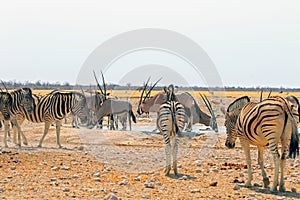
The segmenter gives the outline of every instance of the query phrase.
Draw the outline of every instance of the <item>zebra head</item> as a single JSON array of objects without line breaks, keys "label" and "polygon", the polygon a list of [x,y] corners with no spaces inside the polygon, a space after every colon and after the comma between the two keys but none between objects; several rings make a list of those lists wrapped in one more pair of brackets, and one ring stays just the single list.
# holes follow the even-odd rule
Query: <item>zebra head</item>
[{"label": "zebra head", "polygon": [[228,106],[227,111],[225,115],[225,124],[227,136],[225,144],[226,147],[230,148],[234,148],[235,146],[235,142],[237,138],[236,124],[238,119],[239,113],[240,115],[241,110],[244,106],[246,104],[250,102],[250,98],[248,96],[244,96],[237,99]]},{"label": "zebra head", "polygon": [[287,96],[286,99],[290,107],[294,117],[295,117],[296,121],[299,122],[300,122],[300,107],[298,98],[294,96]]},{"label": "zebra head", "polygon": [[77,115],[80,119],[81,123],[83,123],[83,124],[87,123],[89,114],[89,110],[88,108],[86,99],[84,95],[80,93],[76,92],[73,92],[72,95],[72,102],[71,111],[72,113]]},{"label": "zebra head", "polygon": [[35,104],[34,98],[33,97],[32,92],[30,88],[22,88],[22,89],[15,91],[20,94],[19,98],[21,106],[23,106],[23,107],[29,114],[33,111]]},{"label": "zebra head", "polygon": [[5,120],[9,120],[10,118],[9,107],[12,101],[12,97],[11,96],[8,92],[0,92],[0,111],[4,117]]}]

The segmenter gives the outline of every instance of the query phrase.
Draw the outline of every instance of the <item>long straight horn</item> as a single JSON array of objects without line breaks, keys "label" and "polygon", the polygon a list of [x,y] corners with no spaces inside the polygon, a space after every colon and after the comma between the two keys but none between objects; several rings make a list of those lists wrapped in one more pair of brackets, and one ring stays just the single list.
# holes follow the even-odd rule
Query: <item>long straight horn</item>
[{"label": "long straight horn", "polygon": [[[6,91],[7,93],[8,91],[8,90],[4,82],[3,81],[2,79],[1,82],[3,85]],[[1,89],[1,91],[2,91],[2,90]]]},{"label": "long straight horn", "polygon": [[84,91],[82,87],[83,86],[80,86],[82,94],[84,95]]},{"label": "long straight horn", "polygon": [[101,94],[104,94],[102,89],[100,85],[96,76],[96,74],[94,70],[93,71],[93,72],[95,79],[97,83],[98,89],[100,90]]},{"label": "long straight horn", "polygon": [[153,89],[158,83],[162,78],[161,76],[161,78],[157,80],[147,93],[145,97],[145,100],[149,95],[150,97],[150,94]]},{"label": "long straight horn", "polygon": [[272,91],[273,90],[270,90],[268,96],[268,98],[270,98]]},{"label": "long straight horn", "polygon": [[211,114],[211,115],[215,116],[214,115],[211,104],[210,103],[206,96],[207,95],[204,95],[200,93],[200,95],[203,101]]},{"label": "long straight horn", "polygon": [[139,103],[139,107],[141,105],[143,98],[143,96],[145,92],[151,77],[149,77],[146,83],[143,88],[140,99]]},{"label": "long straight horn", "polygon": [[260,98],[260,103],[262,101],[262,97],[263,89],[261,89]]},{"label": "long straight horn", "polygon": [[103,73],[101,70],[102,79],[103,85],[104,94],[104,98],[107,99],[107,94],[106,85]]}]

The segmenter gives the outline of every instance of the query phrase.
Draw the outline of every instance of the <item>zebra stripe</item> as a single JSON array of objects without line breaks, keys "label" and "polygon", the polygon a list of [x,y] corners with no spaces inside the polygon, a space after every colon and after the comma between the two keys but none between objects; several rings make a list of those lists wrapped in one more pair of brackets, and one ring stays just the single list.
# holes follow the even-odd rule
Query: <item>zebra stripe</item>
[{"label": "zebra stripe", "polygon": [[[4,137],[4,144],[6,148],[7,146],[7,137],[9,134],[9,121],[10,121],[15,124],[15,125],[18,130],[18,143],[17,143],[15,138],[15,144],[16,142],[19,147],[21,144],[21,139],[20,137],[21,133],[21,129],[19,124],[16,119],[17,115],[21,114],[25,111],[29,113],[33,111],[34,101],[32,97],[32,92],[30,88],[23,88],[11,92],[6,94],[10,96],[10,98],[7,98],[7,100],[5,104],[5,108],[1,111],[4,116],[0,116],[0,120],[4,119],[5,132]],[[27,144],[25,140],[23,144]],[[9,112],[9,117],[8,115]]]},{"label": "zebra stripe", "polygon": [[56,122],[57,145],[61,148],[60,138],[60,134],[61,120],[69,113],[76,114],[80,119],[82,123],[87,123],[88,110],[85,97],[83,94],[76,92],[64,92],[54,91],[40,98],[36,97],[35,96],[36,104],[32,113],[24,112],[23,116],[22,114],[17,117],[21,124],[26,118],[29,122],[37,123],[41,123],[45,122],[45,126],[43,135],[39,143],[38,147],[41,147],[44,139],[47,133],[52,122]]},{"label": "zebra stripe", "polygon": [[[248,178],[246,186],[251,186],[252,176],[250,153],[250,144],[258,147],[258,163],[262,171],[264,186],[268,188],[269,180],[264,169],[263,160],[263,148],[268,146],[273,155],[275,168],[274,171],[274,179],[272,189],[273,191],[277,190],[279,169],[279,163],[281,170],[279,188],[280,191],[285,191],[284,180],[284,170],[285,162],[288,152],[290,157],[295,157],[299,152],[298,142],[299,143],[297,126],[291,108],[287,102],[287,100],[281,97],[273,97],[257,103],[250,102],[250,103],[245,102],[238,106],[234,105],[235,102],[240,103],[239,101],[235,101],[232,105],[236,106],[234,109],[228,108],[225,119],[225,124],[227,131],[227,137],[225,145],[229,148],[234,148],[236,138],[239,137],[241,145],[244,150],[246,158],[248,171]],[[278,146],[279,140],[281,143],[281,157],[278,150]]]},{"label": "zebra stripe", "polygon": [[160,109],[158,115],[157,126],[160,131],[163,135],[166,145],[165,149],[166,155],[166,165],[165,174],[168,175],[171,169],[171,153],[172,151],[173,163],[173,169],[176,176],[178,175],[177,166],[177,158],[179,139],[178,135],[182,132],[185,122],[185,110],[182,104],[179,103],[175,98],[173,85],[169,86],[167,93],[168,100],[160,106]]}]

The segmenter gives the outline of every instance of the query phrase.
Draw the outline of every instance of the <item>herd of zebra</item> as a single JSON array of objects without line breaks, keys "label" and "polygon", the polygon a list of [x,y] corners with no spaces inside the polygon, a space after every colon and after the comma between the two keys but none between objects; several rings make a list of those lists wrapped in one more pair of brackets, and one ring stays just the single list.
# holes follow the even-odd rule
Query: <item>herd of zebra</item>
[{"label": "herd of zebra", "polygon": [[[279,191],[285,191],[284,180],[284,173],[285,161],[288,156],[294,158],[299,154],[299,143],[297,123],[300,123],[300,108],[298,99],[292,95],[285,98],[277,96],[254,102],[247,96],[243,96],[233,101],[228,107],[225,113],[225,124],[227,136],[225,146],[229,148],[235,147],[236,138],[239,138],[246,157],[248,172],[248,179],[245,186],[251,186],[252,176],[250,152],[250,145],[254,145],[258,147],[258,160],[262,173],[264,185],[267,189],[269,185],[269,180],[264,169],[263,158],[263,148],[269,147],[274,159],[274,178],[271,190],[276,191],[279,184]],[[10,122],[14,130],[18,135],[13,137],[16,144],[21,146],[21,138],[26,146],[27,140],[21,129],[21,125],[25,119],[34,123],[45,123],[44,132],[38,144],[40,148],[52,122],[56,124],[57,145],[61,148],[60,137],[61,120],[70,113],[89,128],[93,128],[97,123],[101,128],[103,117],[108,116],[111,122],[111,127],[115,126],[113,120],[119,119],[126,129],[127,118],[131,129],[131,119],[136,123],[136,118],[132,110],[132,105],[127,101],[122,101],[116,98],[110,97],[106,92],[103,75],[103,86],[101,87],[97,79],[96,79],[99,92],[87,95],[84,91],[78,92],[63,92],[55,90],[50,93],[40,97],[32,93],[31,89],[27,88],[18,89],[11,92],[0,91],[0,120],[4,120],[5,133],[4,136],[4,144],[7,148],[7,138]],[[210,115],[203,112],[193,97],[188,92],[176,94],[173,85],[165,87],[163,91],[153,96],[150,95],[151,90],[154,88],[157,82],[147,91],[149,78],[143,88],[139,102],[137,112],[139,114],[153,112],[157,112],[157,127],[163,136],[165,141],[166,165],[165,174],[169,175],[171,168],[171,158],[173,158],[173,165],[174,175],[178,175],[177,164],[177,158],[179,138],[184,128],[190,132],[192,128],[192,124],[197,123],[202,123],[210,127],[217,133],[218,127],[215,115],[209,100],[205,95],[201,95],[202,99],[210,112]],[[280,181],[278,185],[279,167],[280,169]],[[281,143],[281,152],[280,154],[278,148]]]}]

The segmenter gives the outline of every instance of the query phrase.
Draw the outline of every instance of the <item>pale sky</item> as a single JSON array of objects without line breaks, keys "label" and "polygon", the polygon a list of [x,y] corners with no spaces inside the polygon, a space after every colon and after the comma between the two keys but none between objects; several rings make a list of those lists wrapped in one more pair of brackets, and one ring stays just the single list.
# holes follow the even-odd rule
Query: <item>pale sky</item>
[{"label": "pale sky", "polygon": [[[220,76],[224,86],[238,86],[255,87],[260,86],[281,87],[300,87],[300,11],[300,1],[253,0],[249,1],[231,0],[221,1],[211,0],[203,1],[199,0],[189,1],[160,0],[144,1],[136,0],[114,1],[70,1],[53,0],[49,1],[12,1],[1,1],[0,14],[0,59],[1,79],[6,81],[11,80],[36,82],[37,80],[53,82],[68,82],[74,85],[83,64],[91,53],[99,46],[116,35],[133,30],[145,28],[164,29],[174,31],[187,37],[199,45],[207,54],[214,64]],[[123,77],[130,77],[123,72],[132,71],[134,67],[153,65],[161,65],[172,68],[186,80],[191,85],[205,86],[205,81],[193,76],[195,73],[186,66],[188,64],[173,56],[163,52],[144,51],[143,53],[137,52],[124,56],[114,63],[104,72],[108,82],[117,83],[124,81]],[[91,83],[95,83],[91,71]],[[142,80],[131,80],[135,84]]]}]

